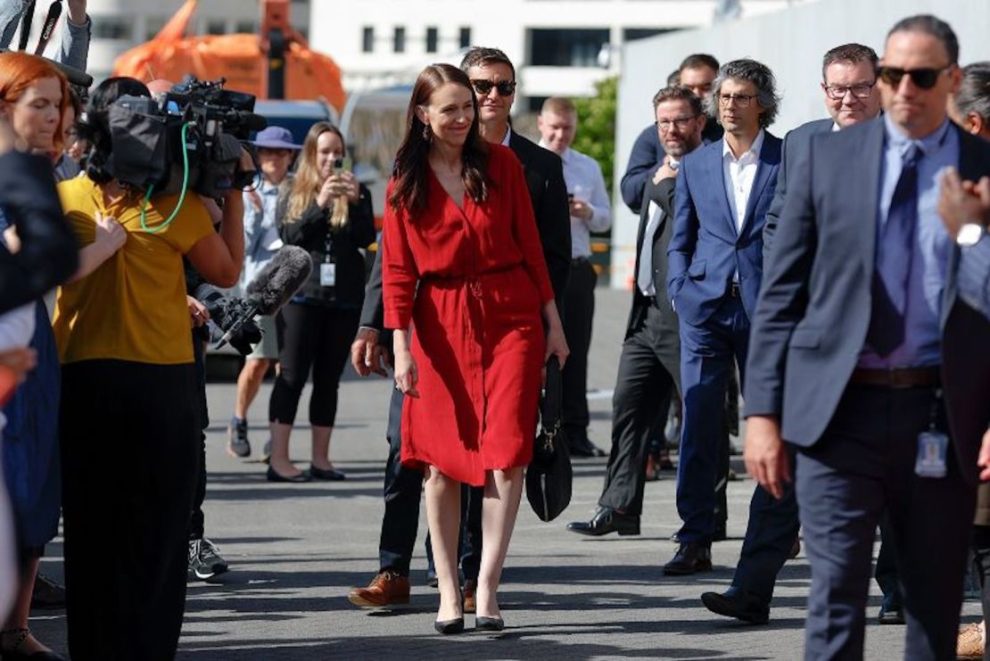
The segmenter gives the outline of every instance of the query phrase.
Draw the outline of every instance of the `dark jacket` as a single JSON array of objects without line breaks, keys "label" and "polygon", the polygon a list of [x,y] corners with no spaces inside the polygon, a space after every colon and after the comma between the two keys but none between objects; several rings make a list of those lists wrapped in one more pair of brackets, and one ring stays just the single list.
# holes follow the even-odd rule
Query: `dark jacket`
[{"label": "dark jacket", "polygon": [[284,243],[299,246],[307,250],[313,261],[313,269],[308,280],[292,301],[360,309],[364,300],[365,274],[365,260],[359,249],[368,247],[375,239],[375,226],[370,194],[367,188],[361,184],[359,201],[349,206],[349,220],[345,226],[331,234],[331,257],[336,265],[336,286],[326,287],[320,285],[320,265],[326,261],[330,210],[321,208],[314,200],[297,220],[289,219],[281,212],[278,217],[287,219],[279,227],[279,233]]}]

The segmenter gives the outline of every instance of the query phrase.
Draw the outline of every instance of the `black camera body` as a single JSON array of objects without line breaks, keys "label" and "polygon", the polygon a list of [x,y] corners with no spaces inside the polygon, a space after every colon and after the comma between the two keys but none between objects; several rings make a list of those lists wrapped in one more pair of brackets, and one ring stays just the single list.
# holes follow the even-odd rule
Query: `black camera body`
[{"label": "black camera body", "polygon": [[211,198],[219,198],[233,188],[242,188],[253,182],[255,171],[243,171],[238,168],[242,146],[253,131],[263,129],[268,122],[253,112],[255,96],[223,89],[224,79],[203,82],[189,76],[158,100],[145,97],[123,96],[110,105],[108,120],[112,146],[108,169],[115,178],[125,185],[155,194],[174,194],[186,189]]}]

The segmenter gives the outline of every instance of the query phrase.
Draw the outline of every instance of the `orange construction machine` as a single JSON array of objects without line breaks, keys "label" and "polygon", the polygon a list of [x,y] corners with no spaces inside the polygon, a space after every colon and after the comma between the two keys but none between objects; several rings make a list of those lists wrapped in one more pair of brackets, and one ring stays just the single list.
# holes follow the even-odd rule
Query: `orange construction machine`
[{"label": "orange construction machine", "polygon": [[340,69],[330,57],[310,50],[306,40],[289,25],[289,0],[261,0],[262,23],[258,34],[186,36],[186,27],[197,9],[198,0],[188,0],[153,39],[124,53],[115,62],[114,75],[132,76],[146,82],[155,79],[166,79],[178,81],[189,73],[201,80],[226,79],[226,88],[251,94],[260,99],[312,100],[321,99],[341,112],[347,98],[341,83]]}]

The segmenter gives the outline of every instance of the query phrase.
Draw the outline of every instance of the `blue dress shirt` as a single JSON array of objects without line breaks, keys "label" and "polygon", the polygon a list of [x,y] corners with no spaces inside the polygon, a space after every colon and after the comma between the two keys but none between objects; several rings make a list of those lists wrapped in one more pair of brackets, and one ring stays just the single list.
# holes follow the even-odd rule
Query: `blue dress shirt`
[{"label": "blue dress shirt", "polygon": [[880,237],[879,228],[886,222],[896,184],[901,174],[903,155],[913,143],[923,153],[918,163],[918,221],[912,255],[904,257],[911,260],[905,315],[905,341],[886,357],[880,357],[867,345],[860,356],[859,366],[870,368],[894,368],[938,365],[941,361],[940,353],[941,335],[940,325],[942,296],[945,286],[949,256],[952,248],[952,241],[936,211],[942,170],[948,166],[957,167],[959,160],[959,139],[946,119],[933,133],[917,141],[905,135],[893,123],[889,116],[885,114],[885,145],[881,166],[876,233]]},{"label": "blue dress shirt", "polygon": [[958,276],[958,295],[966,303],[985,316],[990,320],[990,235],[985,234],[976,245],[962,248]]}]

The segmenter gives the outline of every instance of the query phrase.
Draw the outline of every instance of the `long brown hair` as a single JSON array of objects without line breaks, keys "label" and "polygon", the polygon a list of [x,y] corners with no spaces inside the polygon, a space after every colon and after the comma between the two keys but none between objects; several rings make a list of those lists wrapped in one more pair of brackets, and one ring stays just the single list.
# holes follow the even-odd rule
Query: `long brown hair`
[{"label": "long brown hair", "polygon": [[467,192],[475,202],[484,201],[487,193],[487,182],[488,146],[479,134],[479,117],[477,101],[466,74],[456,67],[446,64],[433,64],[426,67],[419,75],[413,89],[407,111],[406,134],[397,154],[393,171],[394,186],[388,203],[397,211],[403,208],[415,214],[426,206],[428,173],[428,159],[431,141],[429,129],[416,115],[417,106],[428,104],[433,92],[446,83],[456,83],[470,91],[475,113],[462,152],[462,178]]},{"label": "long brown hair", "polygon": [[287,212],[284,222],[292,223],[297,221],[316,198],[324,182],[323,178],[317,166],[317,153],[319,136],[327,132],[335,134],[340,140],[342,147],[346,153],[346,144],[342,133],[339,128],[328,122],[322,121],[315,123],[308,132],[304,142],[299,165],[293,180]]}]

